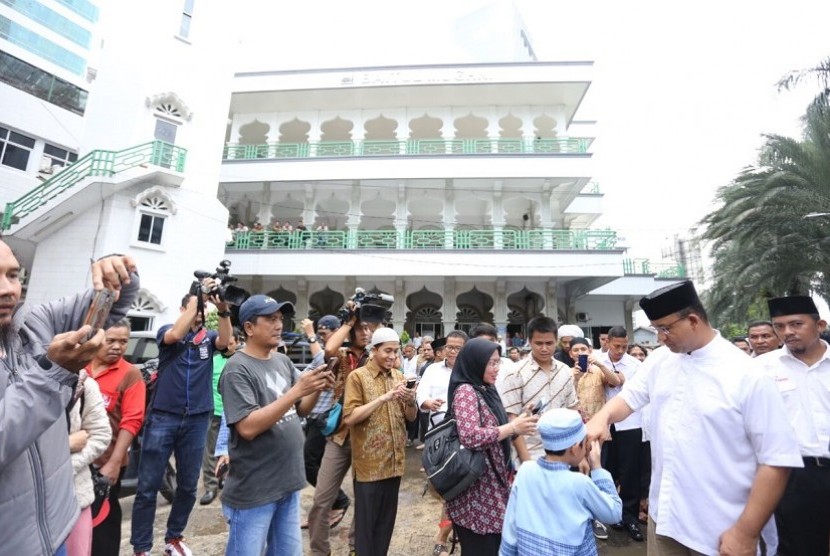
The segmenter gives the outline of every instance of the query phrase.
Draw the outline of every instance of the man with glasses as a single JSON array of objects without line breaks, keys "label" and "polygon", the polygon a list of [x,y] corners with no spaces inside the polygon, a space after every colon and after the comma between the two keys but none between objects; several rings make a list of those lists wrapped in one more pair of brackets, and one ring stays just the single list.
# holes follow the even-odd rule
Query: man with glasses
[{"label": "man with glasses", "polygon": [[640,372],[625,382],[622,393],[610,400],[588,424],[589,439],[600,439],[610,424],[619,422],[650,403],[649,429],[652,443],[652,476],[649,510],[648,542],[650,554],[755,554],[761,530],[767,522],[783,492],[791,468],[803,466],[796,441],[774,382],[753,368],[752,360],[714,330],[690,280],[663,288],[639,300],[664,346],[648,356]]}]

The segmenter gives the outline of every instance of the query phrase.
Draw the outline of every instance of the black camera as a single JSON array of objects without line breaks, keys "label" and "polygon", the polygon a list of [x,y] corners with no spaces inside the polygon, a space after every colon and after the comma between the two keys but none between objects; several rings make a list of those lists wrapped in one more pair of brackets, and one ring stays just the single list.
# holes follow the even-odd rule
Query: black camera
[{"label": "black camera", "polygon": [[[217,296],[220,300],[229,304],[238,306],[242,304],[249,296],[248,292],[232,284],[237,281],[237,277],[230,275],[229,270],[232,263],[228,260],[222,260],[219,265],[213,273],[207,271],[197,270],[193,273],[197,280],[192,283],[190,290],[191,295],[198,295],[203,294],[211,296]],[[202,286],[202,281],[206,278],[213,278],[215,282],[215,287],[210,290],[205,290]]]},{"label": "black camera", "polygon": [[[370,323],[379,323],[390,319],[389,310],[394,302],[394,297],[390,295],[378,292],[367,292],[361,288],[356,288],[355,293],[349,300],[355,303],[354,311],[356,311],[360,321]],[[337,314],[341,322],[345,322],[351,318],[353,313],[349,308],[344,306]]]}]

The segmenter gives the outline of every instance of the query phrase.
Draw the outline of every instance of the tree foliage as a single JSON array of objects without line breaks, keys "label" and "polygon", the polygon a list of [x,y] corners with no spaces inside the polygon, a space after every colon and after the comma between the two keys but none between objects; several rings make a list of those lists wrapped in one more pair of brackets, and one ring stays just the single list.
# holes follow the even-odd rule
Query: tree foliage
[{"label": "tree foliage", "polygon": [[830,269],[830,105],[826,94],[822,92],[808,108],[803,120],[805,136],[800,140],[777,135],[767,135],[756,165],[745,168],[732,182],[718,191],[717,196],[720,206],[702,219],[704,229],[703,238],[711,242],[714,265],[714,282],[706,294],[706,302],[714,320],[739,322],[747,320],[749,308],[760,300],[774,296],[816,293],[825,296],[830,292],[827,274]]}]

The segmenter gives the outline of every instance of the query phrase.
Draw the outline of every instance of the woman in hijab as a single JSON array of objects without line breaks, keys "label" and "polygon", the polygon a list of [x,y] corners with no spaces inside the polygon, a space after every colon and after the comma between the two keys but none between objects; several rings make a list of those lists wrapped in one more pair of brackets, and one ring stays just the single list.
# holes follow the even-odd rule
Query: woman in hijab
[{"label": "woman in hijab", "polygon": [[460,442],[464,447],[485,452],[485,472],[468,489],[446,504],[447,513],[453,522],[456,535],[465,554],[498,555],[503,521],[512,480],[512,471],[510,463],[511,441],[514,436],[534,433],[538,416],[521,415],[509,423],[501,400],[494,386],[501,361],[501,349],[499,345],[484,338],[476,338],[467,342],[459,354],[452,371],[448,392],[448,414],[455,416]]}]

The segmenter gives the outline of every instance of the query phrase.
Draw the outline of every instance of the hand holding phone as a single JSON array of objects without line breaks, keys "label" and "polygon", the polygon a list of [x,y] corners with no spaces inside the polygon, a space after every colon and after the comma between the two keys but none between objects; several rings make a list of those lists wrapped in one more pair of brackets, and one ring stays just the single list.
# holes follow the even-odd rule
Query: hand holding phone
[{"label": "hand holding phone", "polygon": [[336,371],[339,370],[339,357],[331,357],[328,362],[323,372],[329,372],[336,375]]},{"label": "hand holding phone", "polygon": [[578,357],[578,365],[580,369],[581,372],[587,372],[588,368],[588,354],[579,354]]},{"label": "hand holding phone", "polygon": [[411,390],[411,389],[415,388],[415,387],[417,383],[417,379],[415,378],[408,378],[406,384],[406,388]]},{"label": "hand holding phone", "polygon": [[95,336],[98,330],[104,327],[116,297],[114,290],[102,289],[96,291],[85,318],[83,324],[91,327],[87,340]]}]

